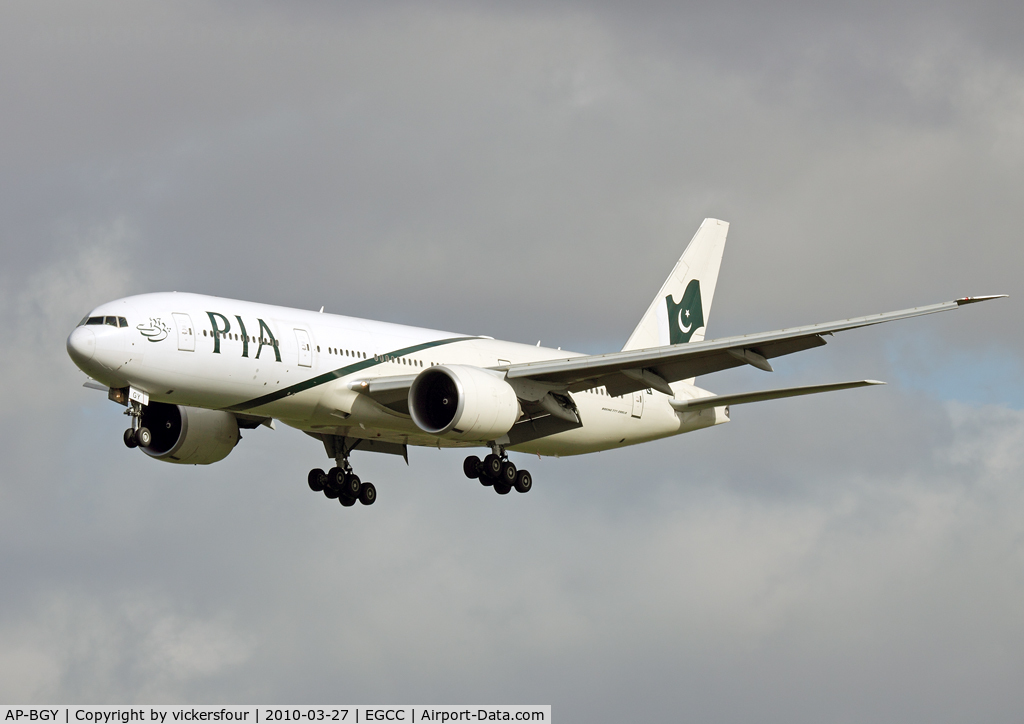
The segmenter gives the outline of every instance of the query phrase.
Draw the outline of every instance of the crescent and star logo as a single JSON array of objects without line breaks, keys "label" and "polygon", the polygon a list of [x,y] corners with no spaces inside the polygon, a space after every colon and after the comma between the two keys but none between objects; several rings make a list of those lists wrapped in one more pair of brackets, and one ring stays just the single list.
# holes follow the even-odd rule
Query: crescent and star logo
[{"label": "crescent and star logo", "polygon": [[156,318],[150,318],[148,325],[144,323],[137,325],[137,328],[143,336],[147,338],[149,342],[158,342],[166,339],[172,329],[158,317]]},{"label": "crescent and star logo", "polygon": [[694,332],[705,325],[702,307],[699,281],[695,279],[689,282],[684,291],[680,302],[676,303],[671,294],[666,297],[666,302],[669,322],[670,344],[679,344],[689,342]]}]

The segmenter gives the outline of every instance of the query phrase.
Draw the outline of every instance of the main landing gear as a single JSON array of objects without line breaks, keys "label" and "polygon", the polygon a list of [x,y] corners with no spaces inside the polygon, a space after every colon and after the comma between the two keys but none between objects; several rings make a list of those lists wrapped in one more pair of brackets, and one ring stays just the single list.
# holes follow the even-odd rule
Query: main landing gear
[{"label": "main landing gear", "polygon": [[376,499],[376,488],[371,482],[361,482],[360,478],[352,472],[352,468],[346,456],[338,461],[339,465],[326,472],[319,468],[311,470],[308,475],[308,486],[315,492],[322,492],[329,499],[337,499],[343,507],[352,507],[357,500],[364,505],[372,505]]},{"label": "main landing gear", "polygon": [[532,476],[527,470],[517,470],[516,466],[508,459],[504,449],[499,446],[495,446],[490,454],[481,459],[474,455],[468,456],[464,462],[464,474],[471,479],[478,479],[483,486],[493,487],[494,491],[500,495],[507,495],[514,487],[517,492],[524,493],[529,492],[532,487]]}]

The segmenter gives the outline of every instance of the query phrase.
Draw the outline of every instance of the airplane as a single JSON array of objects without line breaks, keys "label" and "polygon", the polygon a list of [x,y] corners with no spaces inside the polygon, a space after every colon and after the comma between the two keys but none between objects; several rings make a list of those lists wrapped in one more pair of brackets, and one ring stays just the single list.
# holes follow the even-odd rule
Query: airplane
[{"label": "airplane", "polygon": [[84,386],[103,390],[131,419],[122,441],[156,460],[181,464],[212,464],[225,458],[240,441],[241,431],[282,422],[321,441],[334,467],[309,471],[307,486],[346,507],[376,502],[376,487],[356,476],[349,458],[354,450],[401,455],[408,465],[408,446],[490,449],[482,459],[474,454],[464,458],[463,474],[502,495],[532,490],[532,475],[509,460],[509,451],[551,456],[577,455],[642,443],[729,422],[733,405],[883,384],[870,379],[718,395],[696,386],[696,377],[745,365],[772,372],[771,359],[824,345],[833,333],[940,312],[1008,295],[965,297],[938,304],[832,322],[710,340],[704,339],[729,226],[712,218],[705,219],[620,352],[589,355],[481,337],[308,311],[190,293],[149,293],[111,301],[94,308],[69,335],[66,348],[73,362],[90,377]]}]

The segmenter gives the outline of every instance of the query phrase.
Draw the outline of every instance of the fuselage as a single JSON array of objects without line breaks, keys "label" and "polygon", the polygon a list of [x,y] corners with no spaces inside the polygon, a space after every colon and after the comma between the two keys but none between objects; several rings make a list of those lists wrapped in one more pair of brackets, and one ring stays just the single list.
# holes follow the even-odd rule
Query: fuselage
[{"label": "fuselage", "polygon": [[[432,447],[462,447],[486,445],[488,441],[453,440],[423,432],[410,417],[383,406],[370,397],[348,387],[352,381],[385,376],[413,376],[434,365],[464,365],[500,371],[512,364],[580,356],[572,352],[487,338],[197,294],[172,292],[140,295],[112,301],[95,308],[68,338],[68,352],[76,364],[93,379],[112,388],[129,387],[146,392],[153,401],[275,419],[303,431]],[[513,446],[508,449],[545,455],[571,455],[631,445],[729,421],[725,407],[678,413],[668,403],[668,396],[655,390],[643,390],[618,397],[609,396],[602,387],[572,393],[583,426]],[[671,384],[676,398],[704,397],[708,393],[685,381]]]}]

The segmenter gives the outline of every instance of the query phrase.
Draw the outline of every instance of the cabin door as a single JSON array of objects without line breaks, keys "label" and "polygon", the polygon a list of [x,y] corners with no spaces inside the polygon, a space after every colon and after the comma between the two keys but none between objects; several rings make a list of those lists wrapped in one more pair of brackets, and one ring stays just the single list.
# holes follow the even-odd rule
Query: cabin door
[{"label": "cabin door", "polygon": [[310,340],[308,332],[302,329],[294,329],[297,340],[298,348],[298,365],[304,367],[311,367],[312,363],[312,354]]},{"label": "cabin door", "polygon": [[632,393],[632,417],[637,418],[641,418],[642,416],[644,401],[644,390],[639,390]]},{"label": "cabin door", "polygon": [[190,317],[187,313],[171,313],[177,329],[178,350],[183,351],[195,351],[195,336]]}]

